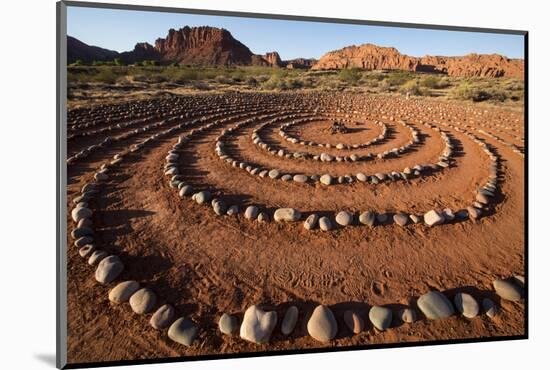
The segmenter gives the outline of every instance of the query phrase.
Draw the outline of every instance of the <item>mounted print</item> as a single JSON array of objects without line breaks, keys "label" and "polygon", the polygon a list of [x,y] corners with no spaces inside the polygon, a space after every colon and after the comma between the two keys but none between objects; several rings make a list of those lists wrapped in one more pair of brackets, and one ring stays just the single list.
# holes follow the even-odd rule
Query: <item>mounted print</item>
[{"label": "mounted print", "polygon": [[58,3],[58,366],[67,368],[413,346],[527,338],[527,84],[527,31],[517,31],[303,17],[66,1]]}]

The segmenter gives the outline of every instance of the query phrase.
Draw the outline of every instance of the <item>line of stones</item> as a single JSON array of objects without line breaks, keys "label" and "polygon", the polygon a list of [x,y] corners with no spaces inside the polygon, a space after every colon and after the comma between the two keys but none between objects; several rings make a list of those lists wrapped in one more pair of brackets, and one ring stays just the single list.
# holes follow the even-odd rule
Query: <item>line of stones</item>
[{"label": "line of stones", "polygon": [[[76,204],[71,213],[71,217],[76,224],[71,233],[75,246],[79,248],[79,255],[87,260],[89,265],[97,265],[95,272],[96,281],[105,285],[114,282],[124,270],[124,264],[117,255],[109,255],[106,251],[96,248],[93,236],[94,232],[92,218],[93,212],[88,203],[99,193],[101,184],[105,183],[109,178],[108,174],[113,167],[120,164],[123,159],[130,153],[134,153],[143,148],[149,143],[171,134],[178,130],[187,129],[196,122],[189,121],[150,136],[140,143],[132,145],[128,151],[116,154],[111,162],[101,166],[94,176],[95,181],[86,183],[81,190],[81,195],[72,200]],[[155,311],[151,317],[150,322],[151,326],[159,330],[168,328],[168,337],[175,342],[188,346],[192,345],[198,333],[198,329],[195,323],[191,319],[184,317],[176,318],[177,314],[175,308],[169,304],[164,304]],[[146,314],[152,312],[157,304],[157,294],[149,288],[141,286],[139,282],[131,280],[118,283],[109,293],[109,300],[116,304],[129,303],[132,310],[138,314]],[[217,123],[215,121],[205,126],[211,127]],[[244,115],[254,114],[249,112]],[[228,111],[228,115],[234,113]]]},{"label": "line of stones", "polygon": [[[498,177],[499,157],[482,141],[472,134],[457,130],[466,135],[480,146],[490,159],[489,174],[487,181],[483,187],[476,192],[475,200],[467,208],[454,211],[448,207],[441,211],[437,210],[431,210],[422,215],[411,214],[400,212],[393,214],[393,222],[402,227],[411,224],[423,223],[430,227],[454,221],[476,220],[482,217],[483,211],[489,207],[492,199],[498,189]],[[241,210],[239,205],[229,205],[220,197],[214,198],[211,192],[206,190],[198,191],[184,181],[184,175],[179,172],[178,165],[180,157],[179,153],[186,144],[190,142],[193,136],[217,126],[213,123],[179,137],[177,142],[167,154],[164,174],[169,177],[168,182],[171,187],[177,189],[180,197],[190,196],[197,204],[210,204],[214,212],[219,216],[227,215],[232,216],[237,215]],[[244,212],[245,219],[263,223],[268,222],[273,218],[276,222],[298,222],[302,217],[302,212],[293,208],[278,208],[271,217],[267,210],[261,210],[257,205],[249,205]],[[307,217],[303,225],[306,230],[313,230],[317,228],[323,231],[328,231],[334,229],[333,223],[329,217],[313,213]],[[360,214],[358,218],[360,224],[368,226],[385,225],[391,215],[372,211],[367,211]],[[344,227],[356,224],[356,215],[344,210],[336,214],[334,221],[339,225]],[[448,146],[450,155],[452,151],[452,145],[448,135],[438,127],[427,123],[423,123],[441,134]],[[237,162],[232,166],[244,169],[250,173],[259,175],[258,169],[242,162]],[[256,122],[258,118],[254,117],[238,123],[238,125]],[[219,138],[233,128],[223,130],[216,143],[216,147],[219,148]]]},{"label": "line of stones", "polygon": [[[376,158],[381,159],[394,157],[395,158],[405,153],[414,145],[420,143],[419,132],[413,127],[403,121],[398,121],[399,124],[407,128],[411,131],[411,140],[401,147],[394,148],[376,154],[370,153],[360,156],[355,154],[340,156],[334,156],[328,153],[314,154],[306,152],[294,152],[283,149],[278,150],[264,142],[259,133],[263,129],[274,121],[262,125],[253,131],[252,138],[253,142],[262,149],[267,150],[270,154],[292,159],[299,159],[312,160],[324,162],[351,162],[372,160]],[[292,122],[303,122],[319,120],[314,116],[313,118],[303,118]],[[335,146],[338,149],[344,149],[343,144],[340,143]],[[301,145],[306,145],[313,146],[313,145],[298,143]],[[325,146],[327,149],[331,146]],[[385,123],[383,128],[386,128]]]},{"label": "line of stones", "polygon": [[[304,123],[316,119],[311,119],[309,120],[299,120],[286,123],[280,126],[278,133],[282,138],[291,143],[307,146],[315,146],[327,148],[332,148],[333,145],[329,143],[319,143],[309,140],[302,140],[289,134],[286,130],[290,127]],[[349,145],[343,143],[339,143],[334,146],[337,149],[342,150],[347,149],[345,150],[364,148],[371,146],[385,139],[387,134],[387,127],[382,121],[375,121],[376,124],[381,127],[381,134],[365,143]],[[356,122],[356,120],[347,118],[340,118],[339,120],[343,122],[350,122],[348,123]]]},{"label": "line of stones", "polygon": [[[87,197],[81,199],[71,213],[72,218],[78,224],[71,234],[75,239],[75,246],[80,247],[79,254],[83,257],[87,257],[90,265],[98,264],[95,274],[96,280],[103,284],[109,284],[117,279],[124,267],[118,257],[96,249],[93,244],[92,213],[87,203],[99,192],[97,183],[86,183],[82,189],[82,195]],[[197,325],[189,318],[181,317],[176,319],[176,310],[169,304],[165,304],[156,310],[150,320],[150,325],[159,330],[169,327],[167,336],[175,342],[188,346],[192,345],[198,333]],[[128,302],[135,313],[142,314],[152,312],[156,305],[156,295],[150,288],[142,288],[137,281],[125,281],[116,285],[109,293],[109,299],[116,304]],[[277,313],[264,311],[254,304],[246,310],[240,330],[241,338],[256,343],[267,343],[277,322]],[[314,310],[307,323],[308,332],[313,339],[326,343],[334,338],[338,330],[336,320],[330,308],[324,305],[319,305]],[[454,312],[453,306],[444,295],[436,291],[431,291],[420,297],[417,304],[420,309],[428,319],[439,319],[451,316]],[[373,306],[369,312],[369,319],[377,330],[385,330],[392,325],[392,311],[386,306]],[[477,302],[472,296],[466,293],[458,293],[454,300],[458,312],[469,319],[477,316],[479,309]],[[496,291],[502,298],[515,301],[521,300],[523,294],[519,286],[508,280],[494,280],[493,285]],[[294,305],[285,312],[280,331],[285,335],[290,335],[294,329],[298,316],[298,309]],[[364,321],[357,312],[345,311],[343,320],[355,335],[364,330]],[[236,317],[224,313],[218,323],[221,333],[232,335],[238,326]],[[399,311],[399,318],[404,322],[414,322],[417,318],[416,310],[409,307]],[[482,301],[483,311],[492,318],[497,312],[497,306],[487,298]],[[174,132],[175,130],[185,128],[188,124],[183,123],[178,126],[154,135],[142,143],[144,144]],[[133,148],[142,148],[143,144]],[[112,166],[121,162],[117,160]]]},{"label": "line of stones", "polygon": [[[143,126],[127,132],[118,136],[108,136],[98,143],[83,149],[67,159],[66,164],[72,164],[79,160],[86,158],[98,150],[103,149],[107,147],[114,142],[126,140],[137,135],[162,126],[166,124],[170,124],[183,119],[189,119],[197,116],[201,116],[190,124],[195,125],[199,124],[209,119],[204,115],[215,113],[214,118],[224,117],[225,113],[224,112],[229,106],[227,107],[218,107],[192,112],[183,113],[183,111],[175,112],[176,116],[167,118],[163,120]],[[243,112],[252,108],[256,108],[258,105],[249,104],[245,104],[239,107],[239,111]],[[139,120],[142,124],[148,120]],[[128,123],[134,124],[138,121],[133,121]]]},{"label": "line of stones", "polygon": [[[336,184],[348,184],[356,181],[368,183],[376,185],[385,181],[390,181],[408,180],[415,177],[425,176],[449,167],[451,158],[453,154],[453,146],[450,139],[446,133],[440,130],[435,126],[425,123],[424,125],[438,132],[446,145],[439,157],[437,163],[425,164],[415,164],[412,168],[407,167],[400,171],[392,171],[385,173],[379,172],[369,176],[362,172],[360,172],[355,175],[350,174],[339,176],[334,176],[330,174],[314,175],[309,176],[299,173],[294,174],[284,173],[278,169],[270,168],[264,168],[252,163],[241,161],[230,156],[225,149],[226,145],[224,139],[246,125],[257,123],[253,120],[238,123],[238,124],[223,131],[218,137],[216,141],[216,153],[220,159],[230,164],[234,167],[245,170],[252,175],[256,175],[263,178],[279,179],[283,181],[293,181],[297,183],[320,183],[326,186]],[[388,152],[396,156],[408,150],[411,145],[420,142],[416,133],[410,142],[403,147],[392,150]],[[324,152],[320,157],[325,161],[331,162],[335,159]],[[286,158],[293,158],[295,154],[287,153],[280,154],[277,150],[276,155]],[[295,116],[281,116],[268,123],[276,121],[291,118]],[[389,154],[379,153],[380,158],[387,158]],[[340,161],[343,161],[342,157],[337,157]],[[256,130],[251,137],[255,137]]]}]

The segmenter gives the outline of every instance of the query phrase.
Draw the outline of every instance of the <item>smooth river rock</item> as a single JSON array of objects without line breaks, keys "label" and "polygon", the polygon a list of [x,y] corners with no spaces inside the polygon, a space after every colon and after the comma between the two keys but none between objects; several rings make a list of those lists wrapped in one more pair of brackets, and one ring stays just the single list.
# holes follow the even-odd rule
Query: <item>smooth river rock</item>
[{"label": "smooth river rock", "polygon": [[358,334],[363,331],[364,327],[364,321],[358,313],[354,311],[350,310],[346,310],[344,313],[344,321],[346,325],[354,334]]},{"label": "smooth river rock", "polygon": [[311,230],[317,227],[319,219],[319,216],[316,214],[310,214],[312,215],[308,216],[304,223],[304,228],[307,230]]},{"label": "smooth river rock", "polygon": [[189,319],[181,317],[174,322],[170,327],[168,331],[168,337],[172,340],[183,345],[188,347],[192,345],[198,333],[198,330],[195,324]]},{"label": "smooth river rock", "polygon": [[169,304],[165,304],[158,309],[152,316],[150,320],[150,323],[153,328],[160,330],[165,328],[169,326],[174,321],[176,313],[174,307]]},{"label": "smooth river rock", "polygon": [[379,330],[383,331],[390,327],[392,320],[392,312],[390,308],[379,306],[373,306],[369,312],[369,318],[373,325]]},{"label": "smooth river rock", "polygon": [[353,214],[349,213],[351,212],[344,211],[340,211],[336,216],[336,218],[335,219],[338,224],[342,226],[347,226],[352,224],[353,222]]},{"label": "smooth river rock", "polygon": [[218,323],[219,329],[223,334],[230,335],[230,336],[234,334],[238,328],[238,320],[236,317],[226,313],[224,313],[220,318],[219,322]]},{"label": "smooth river rock", "polygon": [[251,205],[246,208],[244,215],[246,219],[256,219],[258,215],[259,211],[258,207]]},{"label": "smooth river rock", "polygon": [[329,218],[324,216],[319,219],[319,226],[322,231],[328,231],[332,229],[332,224]]},{"label": "smooth river rock", "polygon": [[296,306],[292,306],[287,309],[287,310],[283,318],[281,326],[281,331],[283,335],[287,335],[291,334],[295,327],[297,322],[299,312],[297,307]]},{"label": "smooth river rock", "polygon": [[446,318],[454,314],[454,310],[453,306],[446,296],[441,293],[437,291],[431,291],[419,297],[417,304],[420,309],[427,318],[433,320]]},{"label": "smooth river rock", "polygon": [[95,280],[103,284],[107,284],[110,283],[116,279],[124,269],[124,265],[120,260],[118,256],[111,255],[101,260],[95,272]]},{"label": "smooth river rock", "polygon": [[318,305],[314,310],[307,324],[307,329],[310,336],[318,341],[323,342],[327,342],[331,340],[336,336],[338,328],[336,320],[331,310],[327,307],[323,305]]},{"label": "smooth river rock", "polygon": [[248,341],[259,344],[268,342],[277,322],[277,313],[274,311],[265,311],[254,305],[246,309],[240,329],[240,337]]},{"label": "smooth river rock", "polygon": [[280,208],[275,211],[274,216],[274,220],[277,222],[293,222],[297,221],[301,218],[301,214],[298,210],[291,208]]},{"label": "smooth river rock", "polygon": [[156,294],[151,290],[147,288],[142,288],[137,291],[130,297],[129,302],[131,307],[134,312],[140,314],[144,314],[150,312],[154,307],[156,303],[157,299]]},{"label": "smooth river rock", "polygon": [[374,212],[368,211],[361,213],[359,217],[359,222],[362,224],[369,226],[373,226],[376,218]]},{"label": "smooth river rock", "polygon": [[140,287],[139,283],[136,281],[127,281],[117,284],[109,293],[109,300],[115,304],[119,304],[127,302],[130,298]]},{"label": "smooth river rock", "polygon": [[424,222],[429,226],[433,226],[441,224],[445,221],[445,217],[436,211],[432,210],[424,214]]},{"label": "smooth river rock", "polygon": [[497,294],[502,298],[506,300],[513,301],[517,301],[521,300],[522,296],[522,291],[520,287],[512,281],[510,280],[496,279],[498,280],[493,281],[493,286]]},{"label": "smooth river rock", "polygon": [[455,306],[458,312],[467,318],[473,318],[477,316],[479,312],[479,306],[476,300],[469,294],[461,292],[456,295],[454,299]]}]

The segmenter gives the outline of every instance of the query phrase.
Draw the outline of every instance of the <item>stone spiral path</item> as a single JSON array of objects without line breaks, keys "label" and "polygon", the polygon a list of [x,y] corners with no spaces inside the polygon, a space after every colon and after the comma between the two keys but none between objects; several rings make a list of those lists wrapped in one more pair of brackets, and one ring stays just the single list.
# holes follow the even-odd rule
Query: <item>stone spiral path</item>
[{"label": "stone spiral path", "polygon": [[[234,94],[152,100],[70,112],[68,161],[69,351],[78,360],[93,361],[96,351],[80,346],[108,328],[101,336],[116,347],[107,359],[192,355],[471,337],[479,335],[520,335],[523,331],[523,156],[521,115],[499,110],[495,115],[507,123],[494,122],[483,112],[446,103],[371,96],[312,94]],[[361,128],[332,138],[321,130],[335,120]],[[303,138],[288,133],[298,127],[304,132]]]}]

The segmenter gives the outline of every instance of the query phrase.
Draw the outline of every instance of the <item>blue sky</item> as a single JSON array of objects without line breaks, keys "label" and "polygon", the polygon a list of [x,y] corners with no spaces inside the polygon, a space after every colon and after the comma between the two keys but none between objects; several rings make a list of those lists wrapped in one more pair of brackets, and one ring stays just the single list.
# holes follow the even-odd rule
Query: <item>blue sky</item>
[{"label": "blue sky", "polygon": [[333,24],[315,22],[257,19],[238,17],[197,15],[155,12],[69,7],[67,15],[68,34],[88,44],[118,51],[131,51],[136,43],[145,41],[151,44],[159,37],[165,37],[170,28],[178,29],[186,25],[191,26],[205,25],[224,28],[230,31],[234,37],[250,48],[253,53],[263,54],[269,51],[277,51],[283,60],[299,57],[318,58],[328,51],[339,49],[345,46],[371,43],[381,46],[391,46],[396,48],[402,53],[412,56],[437,55],[453,56],[471,53],[497,53],[513,58],[523,58],[523,35],[511,35],[415,29],[361,25]]}]

